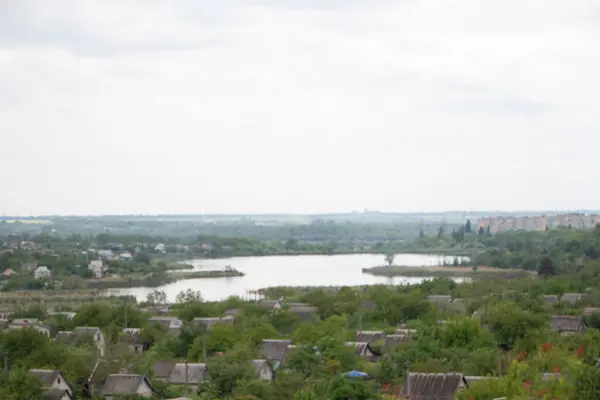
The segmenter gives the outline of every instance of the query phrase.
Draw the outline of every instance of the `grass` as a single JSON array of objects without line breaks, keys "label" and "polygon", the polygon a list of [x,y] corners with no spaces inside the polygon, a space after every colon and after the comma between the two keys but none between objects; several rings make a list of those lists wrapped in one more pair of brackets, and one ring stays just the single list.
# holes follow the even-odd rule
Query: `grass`
[{"label": "grass", "polygon": [[381,266],[370,268],[364,268],[362,272],[377,276],[395,277],[399,276],[410,277],[424,277],[428,276],[443,277],[503,277],[507,278],[512,277],[523,277],[535,275],[535,272],[527,271],[520,269],[505,269],[482,266],[475,270],[471,267],[463,266],[444,266],[418,267],[396,266]]}]

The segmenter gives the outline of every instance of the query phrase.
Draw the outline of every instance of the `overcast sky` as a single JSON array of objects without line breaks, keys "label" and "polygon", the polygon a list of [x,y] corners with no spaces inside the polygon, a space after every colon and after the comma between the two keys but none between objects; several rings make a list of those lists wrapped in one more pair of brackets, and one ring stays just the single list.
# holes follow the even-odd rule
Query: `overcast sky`
[{"label": "overcast sky", "polygon": [[403,211],[600,208],[600,0],[167,0],[0,0],[0,213],[7,215],[136,213],[317,212],[362,210]]}]

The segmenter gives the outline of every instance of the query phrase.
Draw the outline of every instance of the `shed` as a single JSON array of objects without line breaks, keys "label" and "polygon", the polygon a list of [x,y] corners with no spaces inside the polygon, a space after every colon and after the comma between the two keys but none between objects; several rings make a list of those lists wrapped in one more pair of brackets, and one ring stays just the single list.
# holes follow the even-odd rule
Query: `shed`
[{"label": "shed", "polygon": [[600,313],[600,308],[592,307],[587,307],[589,308],[585,308],[584,311],[583,315],[586,316],[590,316],[595,314]]},{"label": "shed", "polygon": [[583,317],[579,316],[556,315],[551,317],[550,324],[550,329],[562,333],[560,334],[566,335],[583,332],[587,330],[587,323]]},{"label": "shed", "polygon": [[273,363],[280,363],[284,360],[285,356],[289,349],[288,346],[292,344],[291,340],[270,339],[262,340],[261,351],[265,359]]},{"label": "shed", "polygon": [[[204,380],[208,379],[208,374],[206,364],[202,363],[187,363],[187,383],[190,385],[196,386],[200,384]],[[170,384],[177,385],[184,385],[186,382],[186,363],[176,363],[173,367],[170,374],[168,381]]]},{"label": "shed", "polygon": [[461,384],[468,388],[468,383],[464,378],[462,374],[456,373],[450,373],[446,374],[440,373],[410,373],[406,380],[401,392],[401,397],[408,398],[411,400],[454,400],[457,392]]},{"label": "shed", "polygon": [[160,380],[167,381],[169,378],[174,365],[179,362],[175,360],[160,360],[155,363],[153,367],[153,377]]},{"label": "shed", "polygon": [[367,342],[345,342],[345,346],[351,347],[355,347],[356,351],[356,356],[360,357],[367,358],[374,361],[379,358],[381,354],[373,349]]},{"label": "shed", "polygon": [[383,339],[385,337],[385,333],[382,331],[366,331],[360,330],[356,332],[356,342],[364,342],[373,343]]},{"label": "shed", "polygon": [[192,322],[193,326],[198,329],[204,329],[208,330],[212,329],[215,325],[220,324],[233,324],[234,320],[234,316],[229,315],[221,317],[210,317],[194,318]]},{"label": "shed", "polygon": [[298,316],[299,319],[306,322],[314,319],[318,314],[318,308],[311,306],[296,306],[289,307],[289,312],[290,312]]},{"label": "shed", "polygon": [[557,295],[543,295],[542,298],[543,302],[547,304],[554,304],[558,303],[559,300]]},{"label": "shed", "polygon": [[452,299],[450,295],[432,295],[428,296],[428,302],[434,304],[446,304],[451,303]]},{"label": "shed", "polygon": [[106,397],[110,397],[128,395],[136,395],[148,398],[152,397],[154,390],[146,377],[142,375],[132,374],[110,374],[107,378],[99,393]]},{"label": "shed", "polygon": [[583,297],[581,293],[564,293],[560,300],[561,303],[567,303],[573,305],[574,305],[579,301],[580,301]]},{"label": "shed", "polygon": [[391,351],[400,344],[408,342],[413,339],[413,335],[403,334],[394,334],[392,335],[386,335],[384,339],[383,349],[387,352]]}]

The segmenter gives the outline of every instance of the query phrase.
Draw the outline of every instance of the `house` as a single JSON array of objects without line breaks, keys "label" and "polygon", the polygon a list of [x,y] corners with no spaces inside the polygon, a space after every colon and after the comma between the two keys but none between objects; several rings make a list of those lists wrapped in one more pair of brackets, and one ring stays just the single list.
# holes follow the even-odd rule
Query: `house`
[{"label": "house", "polygon": [[262,341],[261,347],[261,351],[266,360],[267,360],[273,365],[277,367],[283,363],[286,355],[292,342],[291,340],[275,339],[267,339]]},{"label": "house", "polygon": [[143,340],[142,341],[141,329],[137,328],[126,328],[122,330],[120,338],[120,342],[127,344],[130,349],[135,353],[141,354],[145,350]]},{"label": "house", "polygon": [[552,305],[558,303],[559,299],[558,300],[558,296],[554,295],[543,295],[542,297],[542,301],[546,304]]},{"label": "house", "polygon": [[588,327],[587,323],[583,317],[579,316],[556,315],[551,317],[550,324],[550,329],[558,332],[562,335],[569,335],[579,333],[586,331]]},{"label": "house", "polygon": [[99,257],[104,260],[113,260],[115,256],[112,250],[98,250],[98,257]]},{"label": "house", "polygon": [[381,355],[381,354],[377,352],[371,347],[369,343],[365,342],[346,342],[344,346],[351,347],[355,347],[356,351],[356,356],[363,358],[366,358],[373,361],[377,360]]},{"label": "house", "polygon": [[166,252],[166,245],[162,243],[160,243],[156,245],[154,249],[155,251],[156,252],[157,252],[165,254]]},{"label": "house", "polygon": [[48,268],[47,266],[40,266],[35,269],[34,274],[35,279],[46,279],[51,278],[51,272]]},{"label": "house", "polygon": [[154,391],[148,379],[144,375],[130,374],[110,374],[107,378],[99,393],[109,400],[120,396],[129,395],[136,395],[142,397],[148,398],[152,397]]},{"label": "house", "polygon": [[431,295],[429,296],[428,297],[428,302],[432,304],[447,304],[451,302],[452,300],[451,296],[447,295]]},{"label": "house", "polygon": [[170,378],[171,372],[177,361],[173,360],[161,360],[156,362],[153,366],[153,378],[166,382]]},{"label": "house", "polygon": [[61,372],[57,370],[35,369],[31,369],[29,372],[30,374],[39,378],[42,384],[42,388],[46,390],[51,390],[61,392],[64,394],[64,392],[68,392],[68,394],[73,398],[73,390],[72,388],[65,379]]},{"label": "house", "polygon": [[282,305],[281,304],[281,300],[277,300],[261,299],[258,303],[259,306],[270,310],[281,309]]},{"label": "house", "polygon": [[385,333],[382,331],[357,331],[356,334],[356,342],[364,342],[373,343],[383,339],[385,337]]},{"label": "house", "polygon": [[30,261],[28,262],[21,262],[21,271],[24,272],[34,272],[38,265],[38,262],[36,261]]},{"label": "house", "polygon": [[67,391],[52,389],[51,389],[43,391],[41,399],[44,400],[74,400],[74,397]]},{"label": "house", "polygon": [[155,324],[159,324],[167,328],[169,333],[173,336],[179,336],[183,323],[179,318],[170,316],[154,316],[149,319],[149,322]]},{"label": "house", "polygon": [[384,339],[383,349],[387,352],[393,351],[394,348],[403,343],[409,342],[415,336],[408,334],[393,334],[391,335],[386,335]]},{"label": "house", "polygon": [[454,400],[457,392],[461,386],[468,387],[468,383],[464,378],[462,374],[456,373],[450,373],[446,374],[440,373],[409,373],[404,385],[400,394],[400,398],[414,400]]},{"label": "house", "polygon": [[214,317],[194,318],[192,322],[193,326],[198,329],[206,329],[207,331],[211,329],[218,324],[233,324],[234,320],[234,317],[230,315],[226,316],[220,317]]},{"label": "house", "polygon": [[583,315],[586,316],[590,316],[595,314],[600,313],[600,308],[590,307],[586,308],[585,307]]},{"label": "house", "polygon": [[38,319],[32,318],[34,319],[14,319],[8,327],[8,329],[17,330],[25,328],[29,328],[34,329],[43,334],[49,337],[51,328],[45,325],[43,325]]},{"label": "house", "polygon": [[55,341],[71,345],[75,345],[89,341],[96,346],[101,356],[104,356],[105,348],[105,338],[100,328],[96,327],[77,327],[71,331],[62,331],[58,332],[55,338]]},{"label": "house", "polygon": [[6,268],[3,272],[3,276],[6,277],[10,277],[17,274],[14,270],[10,268]]},{"label": "house", "polygon": [[243,311],[244,310],[237,308],[239,309],[231,309],[224,312],[224,316],[231,316],[235,318],[236,317],[240,315]]},{"label": "house", "polygon": [[170,375],[167,382],[172,385],[186,385],[186,366],[187,368],[187,384],[194,390],[202,382],[208,379],[208,374],[206,364],[200,363],[176,363],[171,370]]},{"label": "house", "polygon": [[131,261],[133,258],[132,254],[129,252],[124,252],[120,254],[119,253],[119,258],[124,261]]},{"label": "house", "polygon": [[103,276],[104,269],[103,262],[102,260],[91,260],[88,266],[88,269],[92,271],[93,274],[96,279],[101,279]]},{"label": "house", "polygon": [[258,379],[266,381],[272,381],[274,374],[272,367],[267,360],[256,359],[251,361],[255,370],[256,376],[257,374]]},{"label": "house", "polygon": [[582,295],[581,293],[564,293],[560,300],[561,303],[567,303],[573,305],[574,305],[581,300],[583,296]]},{"label": "house", "polygon": [[49,312],[48,315],[51,316],[61,316],[65,318],[70,320],[74,318],[76,316],[76,312]]},{"label": "house", "polygon": [[318,308],[311,306],[290,306],[289,311],[297,316],[302,321],[307,322],[312,320],[318,316]]}]

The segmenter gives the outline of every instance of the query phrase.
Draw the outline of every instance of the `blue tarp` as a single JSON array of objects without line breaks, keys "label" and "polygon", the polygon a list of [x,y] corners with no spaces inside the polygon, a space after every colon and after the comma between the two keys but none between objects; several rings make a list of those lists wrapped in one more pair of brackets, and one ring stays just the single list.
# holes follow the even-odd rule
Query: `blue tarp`
[{"label": "blue tarp", "polygon": [[344,377],[357,378],[362,378],[370,376],[366,373],[358,371],[353,370],[342,375],[346,376]]}]

